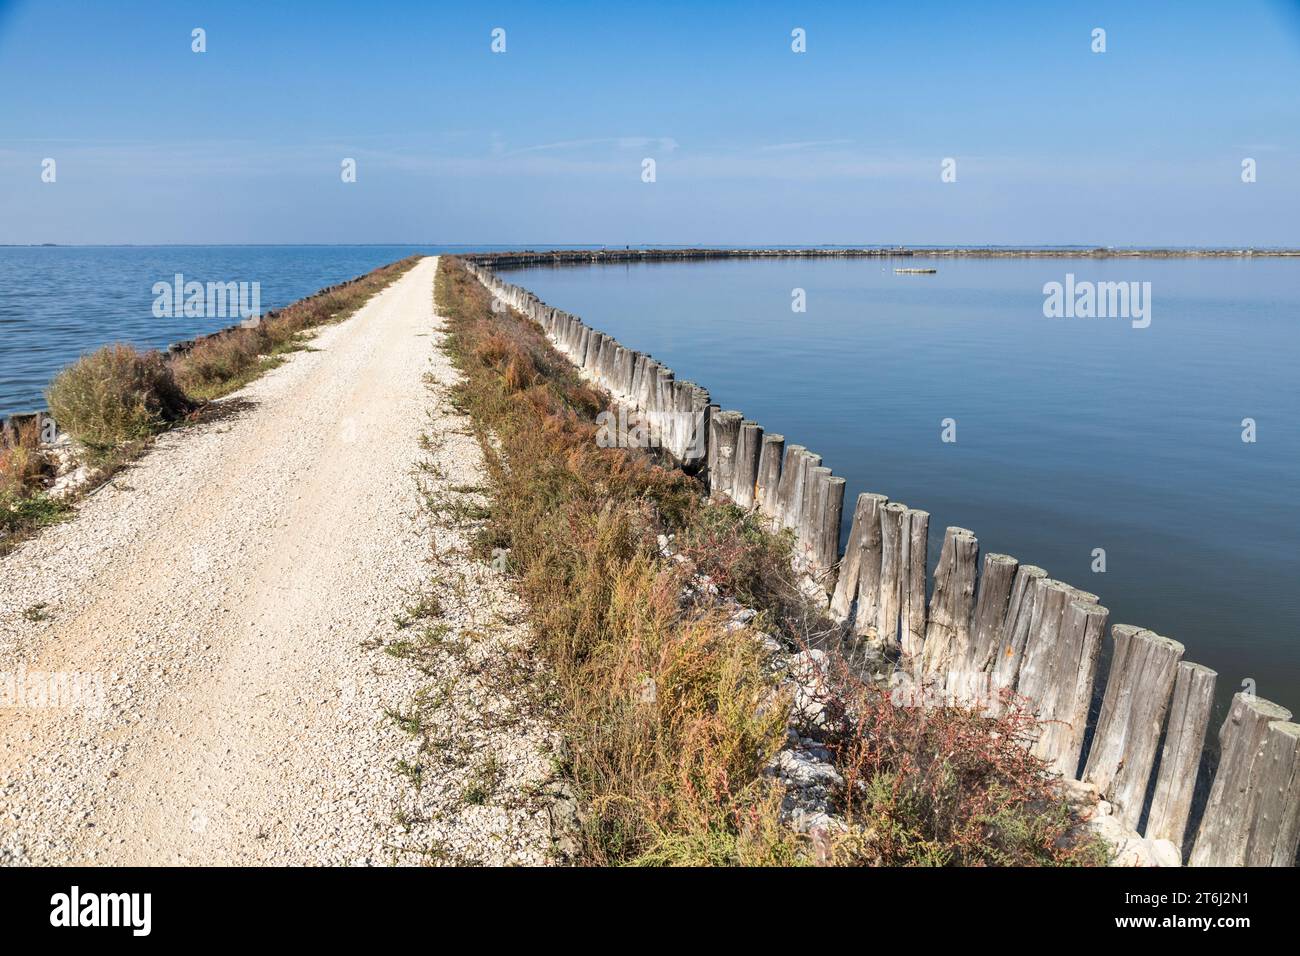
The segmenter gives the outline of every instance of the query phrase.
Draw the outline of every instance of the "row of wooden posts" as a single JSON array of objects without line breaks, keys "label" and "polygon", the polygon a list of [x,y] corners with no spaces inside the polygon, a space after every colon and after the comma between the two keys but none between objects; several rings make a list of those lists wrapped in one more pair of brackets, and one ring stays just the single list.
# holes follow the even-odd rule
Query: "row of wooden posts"
[{"label": "row of wooden posts", "polygon": [[639,412],[683,466],[701,473],[713,498],[727,498],[794,532],[797,566],[825,589],[830,613],[851,634],[880,648],[897,650],[910,685],[954,704],[997,709],[1009,691],[1032,702],[1043,728],[1032,749],[1058,773],[1093,784],[1124,824],[1148,838],[1170,840],[1193,865],[1293,865],[1300,840],[1300,727],[1285,708],[1245,692],[1236,694],[1219,733],[1219,762],[1195,835],[1187,832],[1214,699],[1216,671],[1184,659],[1183,644],[1127,623],[1111,625],[1112,658],[1095,721],[1089,722],[1099,681],[1098,664],[1110,615],[1097,596],[1049,577],[1045,570],[1000,553],[980,556],[976,534],[959,527],[947,527],[932,580],[927,577],[929,514],[878,494],[862,493],[855,502],[845,552],[838,551],[846,485],[811,451],[711,403],[707,389],[675,379],[671,370],[510,283],[471,259],[465,264],[495,297],[540,325],[553,344],[618,403]]}]

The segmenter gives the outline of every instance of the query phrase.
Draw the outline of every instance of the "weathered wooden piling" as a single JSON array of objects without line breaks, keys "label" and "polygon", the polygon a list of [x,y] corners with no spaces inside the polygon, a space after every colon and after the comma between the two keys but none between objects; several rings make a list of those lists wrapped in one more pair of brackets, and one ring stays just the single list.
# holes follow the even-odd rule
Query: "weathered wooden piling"
[{"label": "weathered wooden piling", "polygon": [[737,447],[731,497],[738,506],[747,509],[753,508],[760,454],[762,449],[763,429],[757,423],[750,421],[742,421]]},{"label": "weathered wooden piling", "polygon": [[856,594],[860,566],[862,559],[862,545],[864,513],[866,509],[866,493],[861,493],[856,501],[850,525],[850,531],[844,554],[840,561],[835,591],[832,596],[830,607],[831,614],[836,621],[842,623],[848,620]]},{"label": "weathered wooden piling", "polygon": [[1016,688],[1018,693],[1027,698],[1041,714],[1045,703],[1050,707],[1048,696],[1052,690],[1052,682],[1055,676],[1054,665],[1062,618],[1067,604],[1073,599],[1074,593],[1070,586],[1058,580],[1046,579],[1036,588],[1024,653]]},{"label": "weathered wooden piling", "polygon": [[804,446],[796,444],[786,444],[783,450],[784,454],[774,508],[775,516],[780,527],[791,527],[790,519],[792,504],[795,499],[795,485],[799,469],[799,463],[806,450]]},{"label": "weathered wooden piling", "polygon": [[898,646],[899,622],[901,607],[903,515],[908,511],[905,505],[891,501],[880,510],[881,538],[881,567],[875,641],[883,649],[892,649]]},{"label": "weathered wooden piling", "polygon": [[1152,839],[1166,839],[1181,849],[1184,845],[1187,824],[1193,801],[1195,784],[1212,707],[1217,673],[1208,667],[1183,660],[1178,665],[1154,794],[1144,835]]},{"label": "weathered wooden piling", "polygon": [[796,541],[808,569],[815,572],[819,570],[816,561],[817,544],[825,518],[826,501],[825,492],[826,482],[831,476],[831,469],[820,464],[808,468],[804,484],[803,502],[796,530]]},{"label": "weathered wooden piling", "polygon": [[731,496],[734,486],[736,456],[743,418],[741,412],[730,410],[712,413],[711,422],[708,465],[708,478],[710,493],[715,497],[723,495]]},{"label": "weathered wooden piling", "polygon": [[964,658],[970,643],[969,631],[974,599],[978,557],[978,542],[972,531],[958,527],[947,527],[934,577],[934,586],[925,630],[923,655],[918,671],[926,679],[943,686],[953,665]]},{"label": "weathered wooden piling", "polygon": [[1229,713],[1219,732],[1220,758],[1189,861],[1192,866],[1244,866],[1253,825],[1253,814],[1259,804],[1254,794],[1265,764],[1264,747],[1271,723],[1289,721],[1292,715],[1286,708],[1251,694],[1240,692],[1233,697]]},{"label": "weathered wooden piling", "polygon": [[853,631],[856,636],[874,641],[879,614],[882,561],[882,546],[881,515],[889,499],[883,495],[869,493],[859,499],[864,508],[860,548],[862,552],[859,562],[859,573]]},{"label": "weathered wooden piling", "polygon": [[967,704],[981,702],[986,691],[1007,611],[1018,563],[1015,558],[1002,554],[990,553],[985,555],[971,625],[971,637],[966,657],[954,663],[957,674],[953,690],[957,700]]},{"label": "weathered wooden piling", "polygon": [[1006,617],[1000,632],[996,654],[991,667],[990,693],[996,695],[1015,690],[1031,622],[1034,600],[1037,590],[1047,578],[1047,572],[1042,568],[1031,565],[1020,565],[1017,570],[1008,601]]},{"label": "weathered wooden piling", "polygon": [[696,384],[687,382],[683,390],[677,420],[680,425],[678,443],[672,450],[686,469],[691,470],[706,462],[708,435],[711,419],[711,400],[708,390]]},{"label": "weathered wooden piling", "polygon": [[1114,648],[1110,671],[1083,779],[1096,785],[1102,796],[1112,803],[1117,817],[1130,828],[1136,828],[1140,818],[1151,772],[1178,665],[1184,653],[1182,644],[1133,626],[1120,624],[1111,628]]},{"label": "weathered wooden piling", "polygon": [[796,533],[796,540],[802,549],[806,545],[806,535],[805,530],[809,525],[813,494],[814,469],[822,467],[821,456],[806,450],[800,455],[796,468],[794,498],[791,503],[790,526]]},{"label": "weathered wooden piling", "polygon": [[1300,724],[1275,720],[1269,724],[1262,750],[1260,770],[1250,830],[1247,840],[1245,864],[1249,866],[1291,867],[1294,863],[1300,839]]},{"label": "weathered wooden piling", "polygon": [[1045,689],[1039,703],[1039,715],[1044,722],[1033,752],[1045,760],[1053,771],[1074,779],[1078,773],[1100,650],[1109,617],[1108,609],[1086,600],[1069,600],[1062,612],[1054,646],[1050,650],[1045,643],[1036,644],[1038,661],[1046,668]]},{"label": "weathered wooden piling", "polygon": [[[796,532],[796,540],[802,525],[807,505],[806,498],[808,483],[808,474],[812,468],[821,466],[821,457],[809,451],[802,446],[787,446],[786,466],[791,470],[791,477],[788,489],[788,497],[784,499],[783,525]],[[789,454],[791,449],[795,451],[794,455]],[[786,475],[783,468],[783,483]]]},{"label": "weathered wooden piling", "polygon": [[920,661],[927,632],[927,610],[926,605],[929,513],[919,509],[907,508],[900,517],[900,645],[902,653],[913,662]]},{"label": "weathered wooden piling", "polygon": [[783,435],[769,433],[764,435],[761,447],[755,493],[756,502],[759,512],[771,520],[777,516],[779,497],[778,492],[781,476],[781,461],[784,453],[785,441]]},{"label": "weathered wooden piling", "polygon": [[822,479],[819,494],[818,512],[819,524],[815,532],[814,545],[814,558],[816,567],[823,573],[823,582],[828,592],[833,592],[839,553],[839,544],[846,480],[841,476],[827,475]]}]

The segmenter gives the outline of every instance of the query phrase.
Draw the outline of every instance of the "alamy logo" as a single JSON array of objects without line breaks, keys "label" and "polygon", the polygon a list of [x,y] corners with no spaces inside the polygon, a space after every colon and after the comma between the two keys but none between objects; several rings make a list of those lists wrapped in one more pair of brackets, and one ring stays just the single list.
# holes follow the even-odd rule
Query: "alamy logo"
[{"label": "alamy logo", "polygon": [[154,296],[153,315],[157,318],[240,318],[244,327],[255,327],[260,324],[261,309],[260,282],[211,282],[185,281],[183,274],[177,273],[172,282],[163,281],[155,282],[151,289]]},{"label": "alamy logo", "polygon": [[1151,285],[1149,281],[1094,282],[1087,280],[1076,282],[1074,273],[1067,273],[1064,284],[1054,281],[1044,284],[1042,291],[1044,296],[1043,315],[1050,318],[1116,318],[1131,319],[1132,328],[1147,328],[1151,322]]},{"label": "alamy logo", "polygon": [[69,893],[56,893],[51,898],[50,924],[55,927],[131,927],[134,936],[149,936],[151,929],[151,893],[81,893],[78,886],[73,885]]},{"label": "alamy logo", "polygon": [[86,718],[100,719],[106,714],[103,678],[101,673],[28,671],[24,666],[14,671],[0,671],[0,709],[60,709],[75,713],[79,712]]},{"label": "alamy logo", "polygon": [[663,412],[652,416],[620,406],[616,411],[603,411],[596,416],[597,429],[596,442],[600,448],[671,448],[675,444],[686,444],[681,454],[688,456],[703,454],[705,433],[703,414],[694,412]]}]

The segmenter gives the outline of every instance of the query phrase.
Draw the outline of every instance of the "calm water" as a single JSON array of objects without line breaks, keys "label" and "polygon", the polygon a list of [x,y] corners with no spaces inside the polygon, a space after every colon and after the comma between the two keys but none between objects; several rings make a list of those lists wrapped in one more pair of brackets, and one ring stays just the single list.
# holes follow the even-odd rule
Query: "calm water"
[{"label": "calm water", "polygon": [[[858,492],[876,491],[931,513],[931,567],[946,525],[975,530],[984,552],[1001,550],[1101,597],[1113,621],[1138,624],[1184,642],[1188,658],[1218,669],[1221,701],[1251,678],[1260,694],[1300,711],[1300,516],[1296,474],[1300,459],[1300,405],[1295,364],[1300,353],[1300,262],[1281,260],[806,260],[778,260],[529,268],[507,276],[710,389],[714,400],[815,451],[847,482],[845,530]],[[1079,280],[1152,282],[1151,327],[1137,330],[1121,319],[1046,319],[1041,287],[1069,273]],[[895,276],[894,265],[934,265],[937,276]],[[940,421],[956,419],[957,442],[942,443]],[[1258,442],[1243,444],[1241,421],[1257,421]],[[790,310],[795,287],[807,290],[807,313]],[[1091,571],[1094,548],[1105,548],[1106,573]]]},{"label": "calm water", "polygon": [[182,272],[186,280],[260,282],[262,310],[278,308],[326,286],[421,251],[440,251],[408,246],[165,246],[151,247],[0,247],[0,415],[44,406],[43,391],[52,375],[84,352],[109,342],[124,341],[143,347],[158,347],[234,324],[238,319],[154,318],[152,285]]}]

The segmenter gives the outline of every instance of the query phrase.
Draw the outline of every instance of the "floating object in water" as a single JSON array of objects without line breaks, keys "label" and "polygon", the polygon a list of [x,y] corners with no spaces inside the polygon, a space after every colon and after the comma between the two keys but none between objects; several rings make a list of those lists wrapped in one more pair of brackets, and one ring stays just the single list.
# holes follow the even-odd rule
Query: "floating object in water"
[{"label": "floating object in water", "polygon": [[933,274],[937,273],[937,268],[895,268],[895,274]]}]

